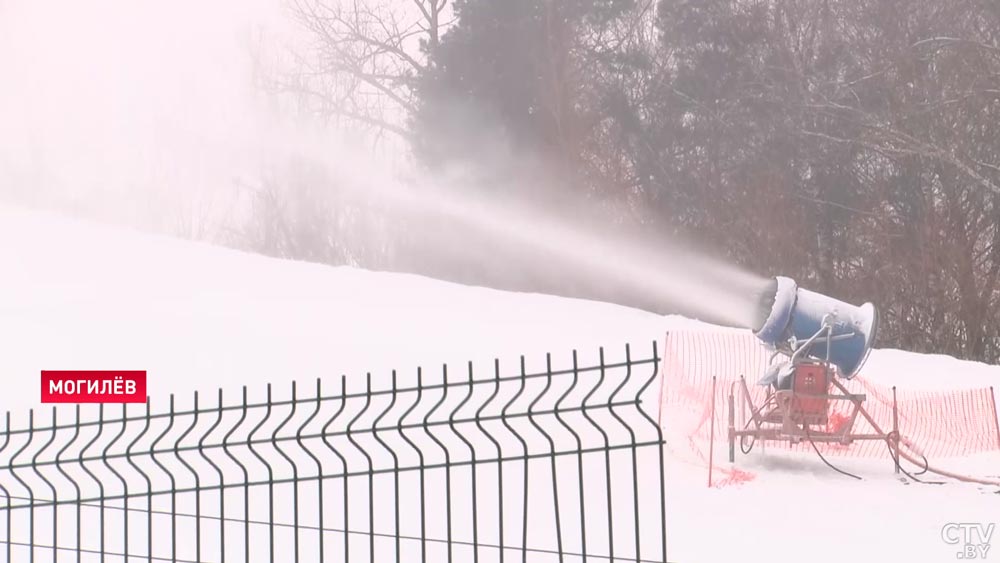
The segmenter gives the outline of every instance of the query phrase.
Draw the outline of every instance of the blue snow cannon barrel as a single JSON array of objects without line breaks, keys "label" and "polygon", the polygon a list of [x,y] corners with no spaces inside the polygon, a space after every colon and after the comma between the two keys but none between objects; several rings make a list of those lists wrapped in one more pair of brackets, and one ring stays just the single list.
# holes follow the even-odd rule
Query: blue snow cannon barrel
[{"label": "blue snow cannon barrel", "polygon": [[795,351],[795,347],[803,344],[818,333],[827,321],[831,328],[832,338],[821,336],[804,354],[816,360],[829,360],[838,370],[840,376],[849,379],[855,375],[868,357],[875,339],[878,323],[878,314],[874,304],[868,303],[857,306],[798,287],[792,279],[779,276],[770,282],[759,298],[757,321],[753,329],[755,335],[766,344],[791,356]]}]

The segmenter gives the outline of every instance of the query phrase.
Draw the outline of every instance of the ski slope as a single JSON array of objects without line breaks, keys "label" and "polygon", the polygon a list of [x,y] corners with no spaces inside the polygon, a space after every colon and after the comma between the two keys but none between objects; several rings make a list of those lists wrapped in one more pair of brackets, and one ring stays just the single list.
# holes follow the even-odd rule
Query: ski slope
[{"label": "ski slope", "polygon": [[[463,363],[516,362],[520,354],[537,363],[547,351],[565,358],[574,348],[591,355],[601,346],[617,350],[627,341],[644,348],[670,331],[711,328],[699,322],[600,303],[458,285],[412,275],[382,273],[271,259],[216,247],[144,234],[0,205],[0,410],[11,410],[16,420],[38,405],[40,369],[147,369],[148,392],[155,405],[172,393],[213,392],[220,387],[235,394],[241,387],[345,375],[360,380],[367,371],[384,382],[390,370]],[[736,462],[758,474],[758,479],[738,487],[708,489],[704,467],[667,457],[667,542],[671,562],[790,561],[955,561],[957,548],[942,541],[941,527],[951,522],[1000,523],[1000,496],[988,487],[950,482],[941,485],[903,484],[893,474],[890,462],[838,460],[840,466],[866,477],[860,482],[837,475],[812,456],[757,452]],[[1000,384],[1000,367],[891,350],[876,350],[861,374],[872,381],[914,389],[948,389]],[[993,454],[941,463],[948,469],[1000,476],[1000,457]],[[665,431],[673,447],[687,437],[671,435],[668,419]],[[994,549],[985,561],[1000,560],[1000,549]]]}]

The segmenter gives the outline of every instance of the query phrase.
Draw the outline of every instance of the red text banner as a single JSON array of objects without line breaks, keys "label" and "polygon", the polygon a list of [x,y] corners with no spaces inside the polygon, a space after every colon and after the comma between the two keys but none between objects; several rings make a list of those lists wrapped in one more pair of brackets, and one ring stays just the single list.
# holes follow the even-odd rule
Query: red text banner
[{"label": "red text banner", "polygon": [[146,371],[41,371],[41,403],[146,403]]}]

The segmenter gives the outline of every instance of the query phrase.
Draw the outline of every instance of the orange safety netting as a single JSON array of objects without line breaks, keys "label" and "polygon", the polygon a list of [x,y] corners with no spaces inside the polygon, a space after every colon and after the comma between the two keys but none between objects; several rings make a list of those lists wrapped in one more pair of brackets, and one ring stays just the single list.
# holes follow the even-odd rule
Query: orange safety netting
[{"label": "orange safety netting", "polygon": [[[757,384],[770,360],[772,352],[749,332],[734,330],[682,331],[667,334],[663,356],[660,407],[660,417],[671,451],[691,457],[693,463],[707,463],[710,437],[714,434],[716,455],[726,450],[728,441],[728,397],[732,391],[735,398],[736,424],[749,419],[749,408],[741,402],[740,377],[745,377],[754,404],[760,407],[765,395],[765,388]],[[908,450],[931,458],[955,457],[1000,449],[1000,436],[993,388],[951,391],[896,391],[900,436]],[[857,376],[851,380],[840,380],[850,393],[866,394],[865,408],[884,433],[893,430],[893,390]],[[848,445],[821,443],[815,444],[823,454],[856,457],[891,457],[885,441],[858,441]],[[838,425],[847,423],[854,405],[848,401],[831,401],[827,431],[835,431]],[[753,475],[722,467],[723,475],[720,484],[749,480]],[[791,451],[812,451],[811,444],[770,441],[766,445]],[[876,433],[868,421],[859,415],[852,430],[853,434]],[[714,380],[714,428],[713,423],[713,376]]]}]

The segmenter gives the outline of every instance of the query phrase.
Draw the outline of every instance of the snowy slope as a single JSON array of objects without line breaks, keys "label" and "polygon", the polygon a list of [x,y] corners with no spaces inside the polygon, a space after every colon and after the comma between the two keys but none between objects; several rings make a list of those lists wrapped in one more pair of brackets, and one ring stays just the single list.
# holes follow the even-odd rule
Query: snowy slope
[{"label": "snowy slope", "polygon": [[[0,375],[4,382],[0,408],[18,413],[38,405],[38,372],[43,369],[144,369],[149,371],[149,393],[155,403],[170,394],[295,380],[308,381],[322,375],[385,376],[389,369],[491,360],[513,361],[522,353],[536,361],[547,351],[562,355],[575,348],[591,353],[600,345],[619,349],[626,341],[645,346],[669,330],[706,329],[702,323],[599,303],[462,286],[424,278],[276,260],[209,246],[150,236],[31,211],[0,207]],[[835,475],[815,458],[768,453],[739,461],[761,477],[738,488],[707,489],[703,468],[668,460],[668,542],[672,561],[942,561],[955,559],[955,548],[941,542],[940,527],[947,522],[1000,522],[1000,497],[982,487],[952,483],[938,486],[904,485],[895,480],[887,463],[843,461],[843,466],[866,476],[861,483]],[[920,389],[975,387],[1000,383],[1000,367],[887,350],[875,352],[862,373],[871,380]],[[1000,457],[955,460],[964,469],[1000,475]],[[1000,561],[1000,548],[987,559]]]},{"label": "snowy slope", "polygon": [[297,378],[308,381],[319,375],[355,375],[481,359],[516,359],[518,354],[536,355],[545,351],[566,353],[573,347],[620,346],[627,341],[649,344],[668,326],[691,323],[605,304],[468,287],[411,275],[381,273],[279,260],[7,208],[0,208],[0,342],[4,342],[0,371],[15,383],[0,399],[0,408],[34,404],[39,394],[34,376],[41,369],[148,369],[152,395]]}]

